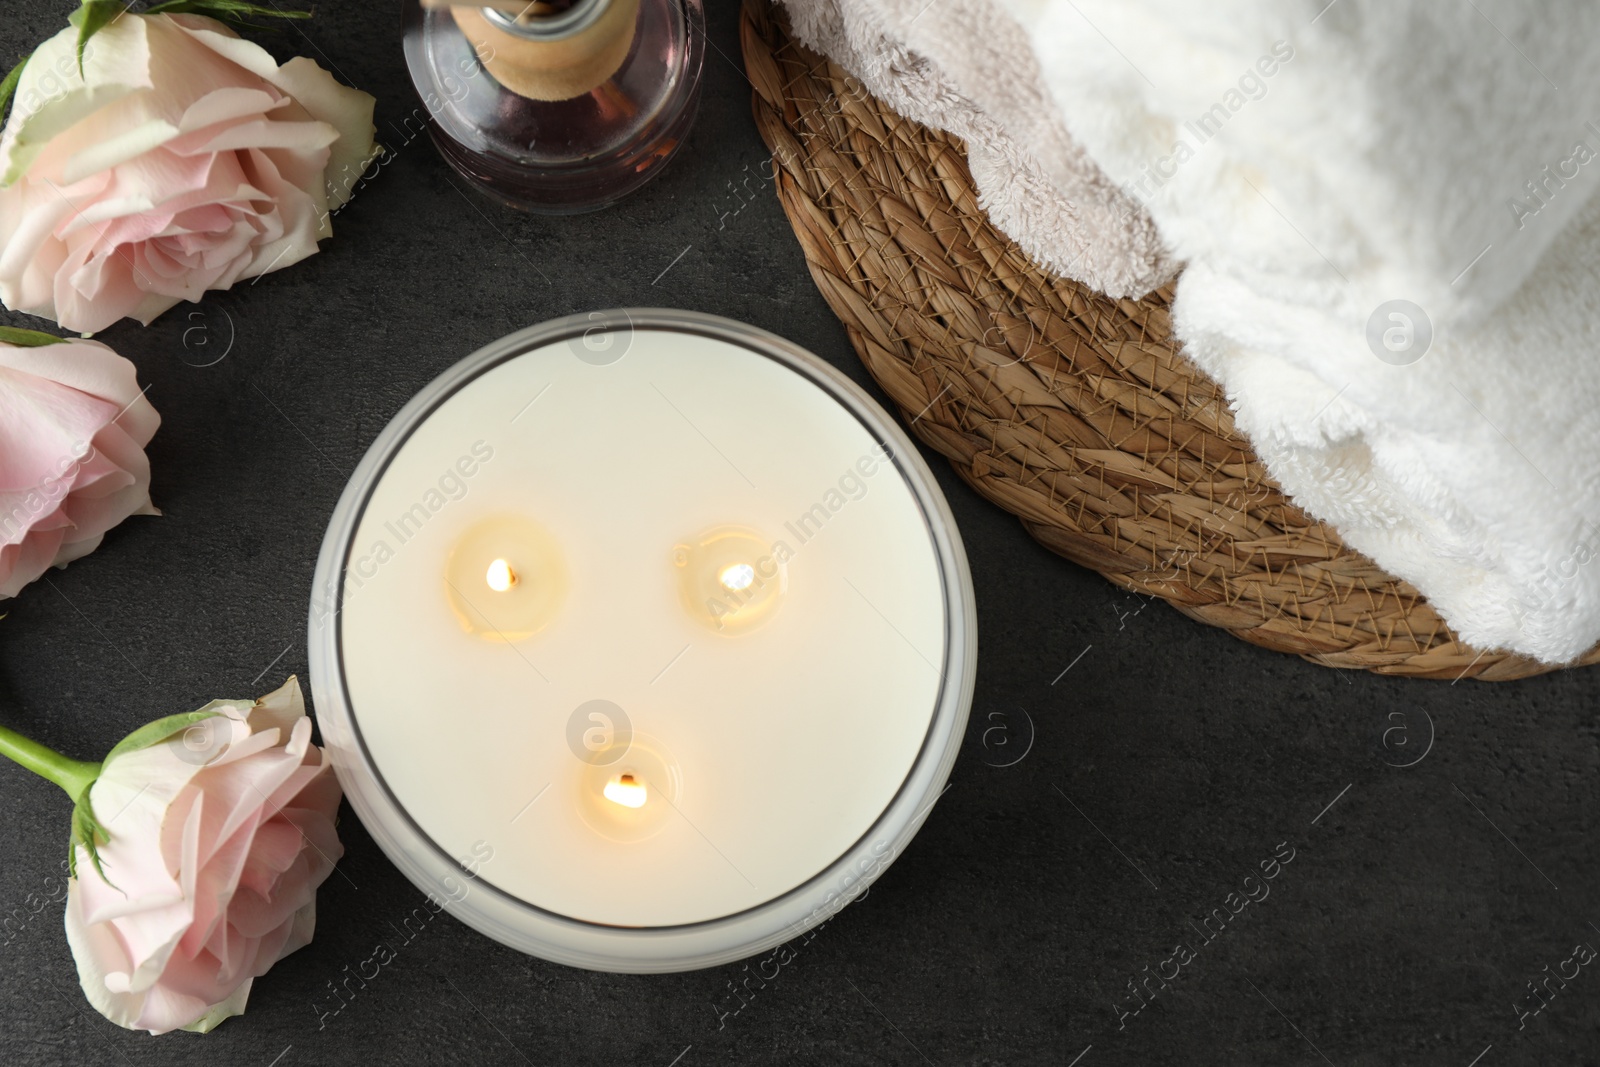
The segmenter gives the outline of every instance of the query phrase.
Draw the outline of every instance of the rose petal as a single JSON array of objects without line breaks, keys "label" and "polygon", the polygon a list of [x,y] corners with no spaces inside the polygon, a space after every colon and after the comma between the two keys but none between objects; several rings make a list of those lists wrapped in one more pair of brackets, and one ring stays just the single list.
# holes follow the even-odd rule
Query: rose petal
[{"label": "rose petal", "polygon": [[0,488],[25,491],[66,472],[77,458],[86,453],[89,440],[119,413],[112,403],[45,378],[0,366],[0,440],[6,443],[0,451]]},{"label": "rose petal", "polygon": [[52,138],[97,111],[138,90],[152,89],[147,20],[119,18],[102,28],[95,47],[85,51],[82,75],[79,71],[76,27],[67,27],[35,49],[18,83],[11,116],[0,140],[0,186],[15,183]]},{"label": "rose petal", "polygon": [[118,406],[121,412],[115,421],[142,447],[148,443],[160,425],[160,417],[149,403],[137,381],[136,369],[131,363],[100,342],[85,340],[70,340],[60,344],[32,347],[19,347],[0,344],[0,366],[26,372],[100,398]]},{"label": "rose petal", "polygon": [[60,178],[63,183],[74,183],[138,158],[177,137],[181,131],[176,125],[160,120],[151,120],[103,139],[75,153],[66,160],[61,168]]},{"label": "rose petal", "polygon": [[[110,973],[125,973],[133,968],[125,950],[110,924],[88,922],[83,916],[79,883],[75,880],[69,882],[65,913],[65,929],[69,947],[77,964],[80,986],[91,1005],[105,1017],[120,1026],[133,1028],[144,998],[126,993],[113,993],[106,982]],[[79,861],[88,862],[81,855]]]},{"label": "rose petal", "polygon": [[327,168],[329,204],[336,209],[348,200],[357,181],[377,153],[373,117],[375,98],[343,85],[309,58],[296,57],[280,67],[264,49],[240,38],[217,31],[216,23],[174,15],[173,21],[197,41],[280,89],[301,105],[315,119],[332,125],[338,132]]},{"label": "rose petal", "polygon": [[290,99],[264,87],[229,87],[214,89],[198,99],[185,110],[179,126],[185,135],[207,135],[211,127],[261,115],[287,107],[292,103]]},{"label": "rose petal", "polygon": [[203,1016],[193,1022],[183,1025],[180,1029],[203,1034],[209,1032],[226,1019],[244,1013],[249,994],[251,990],[252,981],[246,980],[235,989],[227,999],[210,1007]]}]

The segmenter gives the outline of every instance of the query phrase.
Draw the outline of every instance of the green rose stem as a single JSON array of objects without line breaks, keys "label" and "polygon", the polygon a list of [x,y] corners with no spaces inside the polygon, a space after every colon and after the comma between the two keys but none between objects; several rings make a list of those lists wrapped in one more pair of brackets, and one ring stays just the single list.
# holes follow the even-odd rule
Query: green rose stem
[{"label": "green rose stem", "polygon": [[[97,872],[105,878],[97,847],[107,839],[107,834],[97,823],[89,799],[90,788],[101,773],[102,763],[73,760],[8,728],[0,727],[0,754],[62,788],[73,801],[72,832],[68,847],[69,876],[76,877],[77,848],[80,844],[85,848]],[[160,720],[133,735],[138,737],[148,732],[158,732],[167,720]],[[135,738],[124,740],[124,746]],[[107,759],[119,751],[114,749]]]},{"label": "green rose stem", "polygon": [[8,728],[0,726],[0,754],[62,788],[74,802],[78,801],[83,792],[100,775],[101,763],[73,760]]},{"label": "green rose stem", "polygon": [[90,801],[90,788],[100,775],[104,764],[125,753],[140,750],[162,742],[198,723],[219,714],[216,707],[226,702],[216,701],[199,710],[165,717],[140,727],[114,746],[101,762],[85,762],[70,759],[8,728],[0,727],[0,754],[62,788],[73,800],[72,830],[68,850],[69,875],[76,877],[77,849],[82,846],[101,877],[115,887],[105,875],[97,848],[109,839],[109,834],[96,820]]}]

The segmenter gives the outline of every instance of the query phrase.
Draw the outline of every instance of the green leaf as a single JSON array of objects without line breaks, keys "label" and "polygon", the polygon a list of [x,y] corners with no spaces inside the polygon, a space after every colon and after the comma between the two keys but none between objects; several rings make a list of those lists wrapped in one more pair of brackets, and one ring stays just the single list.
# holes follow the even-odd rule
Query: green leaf
[{"label": "green leaf", "polygon": [[241,21],[250,17],[262,17],[296,19],[312,18],[312,11],[279,9],[275,6],[266,6],[241,0],[164,0],[147,8],[145,14],[199,14],[227,21]]},{"label": "green leaf", "polygon": [[32,54],[30,54],[17,63],[0,83],[0,119],[3,119],[11,101],[14,96],[24,70]]},{"label": "green leaf", "polygon": [[69,18],[69,22],[78,28],[77,53],[79,72],[82,77],[86,45],[93,35],[127,11],[125,0],[82,0],[82,4]]},{"label": "green leaf", "polygon": [[67,338],[62,338],[45,332],[6,326],[0,326],[0,341],[18,347],[37,347],[66,342]]}]

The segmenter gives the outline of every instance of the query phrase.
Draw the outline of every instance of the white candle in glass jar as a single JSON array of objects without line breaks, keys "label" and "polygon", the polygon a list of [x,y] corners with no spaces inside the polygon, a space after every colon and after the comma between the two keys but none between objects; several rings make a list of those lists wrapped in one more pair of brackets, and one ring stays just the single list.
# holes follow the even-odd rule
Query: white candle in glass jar
[{"label": "white candle in glass jar", "polygon": [[382,845],[419,884],[436,889],[454,865],[461,892],[439,891],[465,920],[516,946],[567,962],[621,970],[676,969],[741,956],[791,935],[880,871],[915,830],[946,778],[970,700],[974,645],[971,594],[958,539],[936,488],[903,435],[852,385],[791,345],[731,322],[677,312],[620,312],[550,323],[486,349],[449,372],[400,414],[357,471],[328,533],[312,615],[313,682],[324,732],[353,803]]}]

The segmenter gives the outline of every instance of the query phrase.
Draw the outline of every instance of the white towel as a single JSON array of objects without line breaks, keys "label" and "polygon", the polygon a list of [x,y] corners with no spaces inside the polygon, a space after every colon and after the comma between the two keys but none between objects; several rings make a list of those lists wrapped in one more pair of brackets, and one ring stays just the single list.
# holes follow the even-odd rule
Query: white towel
[{"label": "white towel", "polygon": [[[1123,262],[1096,259],[1093,271],[1064,271],[1082,281],[1158,278],[1169,260],[1131,245],[1124,225],[1037,194],[1026,156],[1078,159],[1074,142],[1128,195],[1127,220],[1142,227],[1146,208],[1174,257],[1189,263],[1178,285],[1174,327],[1190,355],[1225,387],[1257,452],[1295,500],[1391,572],[1415,584],[1468,643],[1563,663],[1600,637],[1600,381],[1592,304],[1600,303],[1600,215],[1589,202],[1600,181],[1600,6],[1565,0],[1526,6],[1514,0],[1224,0],[1204,5],[1169,0],[845,0],[784,0],[811,37],[897,110],[965,137],[996,222],[1049,267],[1055,234],[1092,247],[1098,234]],[[1104,189],[1080,164],[1038,168],[1070,205],[1078,188]],[[1033,63],[1011,55],[1019,27],[1033,49]],[[1013,188],[1028,188],[1033,211],[1015,210]],[[1056,106],[1033,107],[1041,80]]]},{"label": "white towel", "polygon": [[1524,6],[1511,0],[1294,0],[1236,0],[1199,7],[1176,0],[1012,0],[1071,131],[1110,175],[1143,198],[1176,253],[1190,262],[1176,292],[1175,325],[1191,356],[1224,384],[1258,453],[1303,508],[1335,524],[1347,541],[1420,589],[1467,642],[1563,662],[1600,640],[1600,413],[1600,376],[1594,372],[1600,293],[1600,219],[1588,204],[1600,177],[1600,7],[1575,0]]},{"label": "white towel", "polygon": [[1147,213],[1104,175],[1065,131],[1019,27],[1000,11],[996,0],[852,0],[785,0],[794,32],[802,42],[832,58],[873,95],[910,120],[956,135],[967,143],[969,164],[981,205],[995,224],[1042,266],[1116,297],[1139,297],[1171,279],[1176,267]]}]

